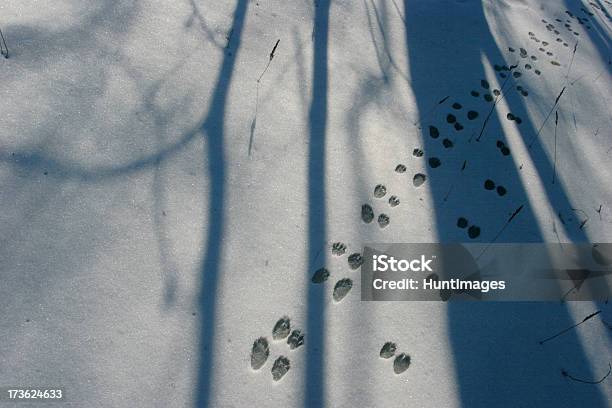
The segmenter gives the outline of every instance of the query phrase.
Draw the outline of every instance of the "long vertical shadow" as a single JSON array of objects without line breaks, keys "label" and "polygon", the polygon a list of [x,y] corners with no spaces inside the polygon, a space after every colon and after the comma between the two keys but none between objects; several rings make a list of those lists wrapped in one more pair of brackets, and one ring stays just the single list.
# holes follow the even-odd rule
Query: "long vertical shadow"
[{"label": "long vertical shadow", "polygon": [[233,29],[232,44],[225,52],[220,70],[217,79],[209,110],[201,127],[201,131],[207,138],[207,151],[208,171],[210,186],[209,193],[208,228],[205,239],[206,251],[202,262],[201,273],[200,305],[201,321],[199,371],[196,392],[196,403],[198,407],[208,407],[210,403],[214,371],[216,307],[216,299],[219,281],[220,265],[222,255],[225,217],[224,211],[225,189],[225,175],[226,167],[224,145],[225,115],[228,93],[241,40],[249,0],[238,0],[233,17]]},{"label": "long vertical shadow", "polygon": [[[500,238],[500,242],[542,242],[543,235],[514,160],[505,160],[495,146],[498,139],[509,145],[496,112],[491,116],[486,134],[480,142],[469,141],[472,126],[478,130],[491,105],[483,102],[482,94],[486,92],[479,82],[486,77],[481,59],[484,55],[491,64],[512,65],[517,61],[506,61],[489,29],[482,3],[477,1],[449,6],[469,8],[466,21],[433,1],[403,0],[406,23],[406,43],[414,94],[423,128],[423,144],[427,159],[433,156],[442,159],[442,167],[429,170],[429,186],[432,197],[437,234],[440,242],[469,242],[466,232],[456,226],[457,218],[463,216],[482,227],[481,243],[492,239],[512,211],[522,204],[526,205],[519,218]],[[448,306],[448,328],[461,404],[466,407],[489,407],[494,400],[496,406],[520,406],[542,402],[543,388],[564,388],[559,372],[546,365],[550,363],[547,351],[528,352],[526,346],[537,340],[525,335],[551,318],[561,328],[575,323],[565,305],[524,303],[465,303],[451,302]],[[554,188],[548,185],[553,167],[543,149],[534,148],[528,152],[544,187],[547,198],[554,208],[565,211],[573,207],[560,182]],[[557,349],[570,355],[574,368],[588,377],[592,377],[592,368],[575,333],[568,333]],[[537,132],[521,99],[510,94],[506,99],[510,111],[524,119],[519,128],[524,142]],[[604,406],[605,400],[597,388],[576,391],[575,398],[584,406]],[[483,193],[482,184],[489,176],[507,187],[509,192],[505,198]],[[464,159],[468,159],[468,176],[462,176],[449,199],[445,200],[451,181],[455,179]],[[459,133],[445,121],[448,113],[454,113],[467,128]],[[447,95],[451,96],[449,103],[433,115],[425,115],[437,101]],[[478,123],[474,125],[465,118],[465,111],[475,108],[480,114]],[[585,234],[576,227],[567,233],[573,241],[587,241]],[[441,136],[435,139],[429,136],[427,129],[430,124],[440,128]],[[445,137],[453,138],[455,146],[450,152],[440,143]],[[545,406],[558,406],[561,402],[549,393]],[[479,100],[472,97],[465,84],[481,93]],[[464,106],[458,113],[449,107],[455,100]]]},{"label": "long vertical shadow", "polygon": [[[315,0],[313,69],[312,80],[312,96],[309,113],[308,189],[308,260],[308,276],[322,262],[317,258],[326,256],[325,244],[326,238],[325,176],[326,154],[325,147],[327,119],[328,63],[328,37],[330,0]],[[325,324],[325,293],[319,285],[308,284],[308,311],[306,353],[307,353],[304,407],[324,406],[325,394],[324,368],[323,363]]]}]

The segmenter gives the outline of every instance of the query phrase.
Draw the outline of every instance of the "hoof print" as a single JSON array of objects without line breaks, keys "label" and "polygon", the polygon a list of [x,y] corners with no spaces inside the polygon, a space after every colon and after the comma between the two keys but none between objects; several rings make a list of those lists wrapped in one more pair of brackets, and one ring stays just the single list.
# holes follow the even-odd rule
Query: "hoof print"
[{"label": "hoof print", "polygon": [[303,345],[304,343],[304,336],[299,329],[297,329],[292,331],[287,340],[287,344],[288,344],[291,350],[293,350]]},{"label": "hoof print", "polygon": [[353,284],[351,279],[345,278],[337,282],[334,288],[333,293],[333,298],[335,302],[339,302],[348,294],[351,289]]},{"label": "hoof print", "polygon": [[418,173],[414,175],[413,179],[413,183],[414,187],[419,187],[426,182],[426,175],[421,173]]},{"label": "hoof print", "polygon": [[374,213],[372,207],[367,204],[363,204],[361,210],[361,216],[362,220],[366,223],[371,223],[374,217]]},{"label": "hoof print", "polygon": [[358,269],[362,265],[364,261],[362,255],[359,253],[353,253],[348,257],[348,261],[349,267],[353,270],[354,270]]},{"label": "hoof print", "polygon": [[374,190],[374,197],[379,198],[381,198],[385,196],[387,191],[386,187],[384,185],[380,184],[376,186]]},{"label": "hoof print", "polygon": [[275,361],[271,370],[274,381],[278,381],[289,371],[290,367],[290,362],[288,358],[283,356],[279,356]]},{"label": "hoof print", "polygon": [[319,284],[324,282],[328,279],[330,275],[329,271],[325,268],[319,268],[314,274],[311,279],[312,283]]},{"label": "hoof print", "polygon": [[393,365],[394,372],[398,375],[402,373],[408,369],[410,365],[411,361],[411,360],[410,356],[405,353],[400,353],[395,359]]},{"label": "hoof print", "polygon": [[392,357],[394,356],[397,349],[397,345],[395,343],[391,342],[386,342],[382,347],[379,354],[381,358],[387,359]]},{"label": "hoof print", "polygon": [[380,214],[378,218],[378,223],[380,227],[380,228],[384,228],[388,226],[390,222],[389,216],[383,213],[384,214]]},{"label": "hoof print", "polygon": [[267,339],[263,337],[259,337],[253,344],[251,355],[251,367],[255,370],[260,369],[266,362],[269,356],[269,347]]},{"label": "hoof print", "polygon": [[340,242],[337,242],[332,245],[332,254],[338,256],[344,255],[346,252],[347,247],[346,246],[344,243]]},{"label": "hoof print", "polygon": [[274,326],[273,331],[273,340],[280,340],[285,338],[289,335],[290,331],[290,321],[289,317],[285,316],[280,319],[277,322]]}]

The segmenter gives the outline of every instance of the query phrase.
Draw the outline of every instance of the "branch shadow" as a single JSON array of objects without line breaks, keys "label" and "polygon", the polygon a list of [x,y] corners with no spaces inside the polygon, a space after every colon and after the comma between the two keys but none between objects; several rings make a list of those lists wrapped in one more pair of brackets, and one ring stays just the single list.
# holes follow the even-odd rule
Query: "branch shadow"
[{"label": "branch shadow", "polygon": [[207,156],[205,160],[208,164],[208,173],[210,182],[208,220],[208,226],[205,239],[206,247],[201,269],[200,310],[201,315],[200,356],[195,402],[198,407],[208,407],[211,403],[215,358],[215,334],[217,297],[224,237],[225,215],[224,209],[225,193],[225,178],[226,166],[224,141],[225,123],[225,115],[228,93],[241,40],[248,7],[248,0],[238,0],[233,17],[233,31],[232,42],[226,51],[219,71],[209,110],[199,132],[207,135]]}]

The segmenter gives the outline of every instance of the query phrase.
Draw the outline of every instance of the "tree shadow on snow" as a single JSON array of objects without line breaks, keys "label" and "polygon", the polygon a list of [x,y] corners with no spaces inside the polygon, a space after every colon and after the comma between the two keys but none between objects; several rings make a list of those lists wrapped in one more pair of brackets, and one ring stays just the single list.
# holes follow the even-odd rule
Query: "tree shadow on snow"
[{"label": "tree shadow on snow", "polygon": [[[538,139],[522,158],[518,156],[535,136],[540,125],[531,121],[522,95],[514,90],[518,84],[528,88],[529,81],[545,80],[555,67],[543,61],[530,61],[519,56],[519,47],[533,48],[526,38],[523,44],[510,44],[517,50],[514,54],[499,48],[489,29],[483,4],[479,1],[455,2],[429,2],[405,0],[406,39],[411,80],[421,122],[424,159],[438,158],[442,165],[434,169],[428,165],[428,178],[439,242],[470,242],[466,230],[457,227],[458,217],[464,217],[482,230],[477,242],[490,242],[516,208],[524,204],[523,210],[501,236],[499,242],[540,242],[544,240],[544,228],[552,228],[551,224],[543,225],[533,212],[534,204],[525,190],[525,183],[539,179],[550,206],[569,219],[572,215],[572,203],[565,191],[562,179],[552,185],[553,165]],[[448,327],[461,403],[466,407],[513,406],[605,406],[606,399],[597,387],[573,387],[568,391],[568,380],[560,374],[563,367],[585,378],[595,378],[599,363],[587,358],[576,332],[571,332],[555,343],[539,346],[536,341],[558,328],[568,327],[577,322],[563,303],[470,303],[450,302],[448,306]],[[517,63],[523,78],[511,78],[503,90],[504,98],[491,115],[481,138],[477,142],[484,120],[494,104],[482,98],[502,86],[504,79],[492,68],[494,64],[510,66]],[[557,229],[562,230],[575,243],[589,240],[576,221],[559,222],[557,214],[551,214]],[[487,178],[508,189],[504,197],[482,187]],[[504,129],[517,126],[520,138],[507,139]],[[447,119],[448,114],[454,115],[464,128],[458,131]],[[498,142],[514,147],[508,157],[501,154]],[[524,67],[527,62],[543,72],[540,78]],[[508,111],[522,119],[522,123],[506,121]],[[432,114],[427,114],[446,95],[448,100]],[[430,137],[429,126],[439,128],[440,137]],[[479,113],[477,120],[469,120],[466,115],[470,109]],[[535,170],[529,173],[518,168],[521,163]],[[451,149],[442,145],[445,138],[454,143]],[[461,104],[461,110],[450,107],[455,102]],[[554,100],[546,102],[546,111],[553,105]],[[466,170],[460,175],[463,162],[467,161]],[[478,96],[471,96],[470,91],[476,91]],[[446,197],[453,182],[452,193]]]},{"label": "tree shadow on snow", "polygon": [[[308,169],[308,267],[306,271],[308,277],[324,260],[318,259],[326,256],[326,213],[325,194],[326,138],[328,94],[328,40],[330,0],[325,0],[315,1],[313,38],[312,91],[308,118],[309,128]],[[325,296],[324,287],[312,284],[307,280],[307,316],[306,366],[304,390],[305,395],[304,407],[323,406],[325,392],[324,363],[325,343]]]}]

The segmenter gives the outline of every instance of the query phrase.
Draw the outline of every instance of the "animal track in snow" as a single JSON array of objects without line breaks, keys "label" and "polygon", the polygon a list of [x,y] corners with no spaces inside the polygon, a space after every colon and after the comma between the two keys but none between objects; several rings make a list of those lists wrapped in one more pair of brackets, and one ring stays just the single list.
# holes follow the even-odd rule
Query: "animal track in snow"
[{"label": "animal track in snow", "polygon": [[251,366],[254,370],[258,370],[264,365],[268,358],[270,352],[268,342],[264,337],[259,337],[254,343],[252,347],[251,356]]},{"label": "animal track in snow", "polygon": [[478,116],[479,115],[477,111],[470,110],[467,114],[467,118],[470,120],[475,120]]},{"label": "animal track in snow", "polygon": [[504,142],[500,140],[498,140],[496,144],[497,148],[501,151],[502,155],[506,156],[510,155],[510,149],[506,146]]},{"label": "animal track in snow", "polygon": [[[396,375],[399,375],[406,371],[409,367],[411,362],[410,356],[406,353],[401,353],[396,356],[393,362],[393,370]],[[386,342],[382,347],[379,353],[380,358],[385,359],[389,359],[396,355],[395,354],[397,350],[397,345],[393,342]]]},{"label": "animal track in snow", "polygon": [[527,97],[528,95],[528,91],[524,89],[521,85],[517,85],[516,89],[522,96]]},{"label": "animal track in snow", "polygon": [[353,284],[352,280],[348,278],[345,278],[338,281],[335,286],[333,292],[333,298],[335,302],[339,302],[343,300],[345,296],[349,293],[351,289]]},{"label": "animal track in snow", "polygon": [[405,165],[402,164],[398,164],[395,169],[395,172],[400,173],[405,173],[407,169]]},{"label": "animal track in snow", "polygon": [[419,173],[418,173],[413,176],[413,183],[414,187],[419,187],[425,183],[426,179],[427,178],[425,174]]},{"label": "animal track in snow", "polygon": [[440,166],[441,164],[441,162],[439,158],[435,157],[431,157],[428,161],[429,164],[431,168],[436,168]]},{"label": "animal track in snow", "polygon": [[380,228],[384,228],[388,226],[390,222],[390,220],[389,216],[383,213],[381,213],[378,218],[378,223]]},{"label": "animal track in snow", "polygon": [[362,255],[359,253],[353,253],[348,257],[348,261],[349,267],[353,270],[354,270],[358,269],[362,265],[364,261]]},{"label": "animal track in snow", "polygon": [[374,213],[372,207],[368,204],[363,204],[361,208],[361,216],[362,220],[366,223],[371,223],[374,217]]},{"label": "animal track in snow", "polygon": [[457,227],[462,228],[460,229],[465,229],[468,225],[468,220],[464,217],[459,217],[457,221]]},{"label": "animal track in snow", "polygon": [[507,115],[507,119],[511,121],[513,121],[517,124],[521,124],[522,123],[522,119],[519,117],[511,113],[508,113]]},{"label": "animal track in snow", "polygon": [[411,361],[411,360],[410,356],[404,353],[402,353],[396,357],[393,364],[394,372],[397,376],[398,375],[404,372],[409,368]]},{"label": "animal track in snow", "polygon": [[489,191],[496,190],[499,196],[504,196],[507,192],[506,188],[504,186],[498,185],[496,186],[495,182],[493,180],[487,179],[484,183],[484,188]]},{"label": "animal track in snow", "polygon": [[480,229],[481,228],[476,225],[472,225],[468,227],[469,223],[466,217],[459,217],[456,224],[458,228],[462,229],[466,229],[467,228],[467,234],[469,238],[473,239],[477,238],[480,234]]},{"label": "animal track in snow", "polygon": [[312,277],[311,280],[312,283],[319,284],[325,282],[329,278],[330,274],[328,270],[326,268],[322,267],[317,270]]},{"label": "animal track in snow", "polygon": [[[291,350],[295,350],[304,344],[304,336],[299,329],[293,330],[290,335],[290,319],[286,316],[282,316],[273,327],[272,335],[274,340],[282,340],[287,338],[286,342]],[[251,351],[251,366],[253,370],[259,370],[264,366],[268,359],[270,354],[270,346],[266,337],[259,337],[253,344]],[[271,369],[272,377],[274,381],[278,381],[284,377],[290,369],[290,359],[281,354],[274,362]]]},{"label": "animal track in snow", "polygon": [[429,131],[430,137],[434,138],[435,139],[439,137],[440,135],[440,133],[438,129],[434,126],[429,126]]},{"label": "animal track in snow", "polygon": [[391,207],[395,207],[399,205],[400,203],[400,201],[398,197],[393,195],[393,196],[390,197],[388,202]]},{"label": "animal track in snow", "polygon": [[397,347],[396,343],[390,342],[386,342],[382,347],[379,354],[381,358],[387,359],[393,357],[395,354]]},{"label": "animal track in snow", "polygon": [[288,344],[291,350],[293,350],[299,347],[304,344],[304,336],[299,329],[297,329],[292,331],[287,340],[287,344]]},{"label": "animal track in snow", "polygon": [[381,198],[385,196],[387,191],[386,187],[384,185],[380,184],[376,186],[374,190],[374,197],[379,198]]},{"label": "animal track in snow", "polygon": [[289,335],[290,331],[290,320],[288,316],[284,316],[278,320],[274,326],[272,334],[274,340],[281,340],[285,338]]},{"label": "animal track in snow", "polygon": [[477,238],[480,234],[481,231],[479,226],[473,225],[468,228],[468,234],[469,238],[473,239]]},{"label": "animal track in snow", "polygon": [[347,248],[345,244],[341,242],[337,242],[332,244],[332,254],[337,256],[341,256],[345,254]]},{"label": "animal track in snow", "polygon": [[278,381],[289,371],[290,367],[290,362],[288,358],[284,356],[279,356],[275,361],[271,370],[274,381]]}]

